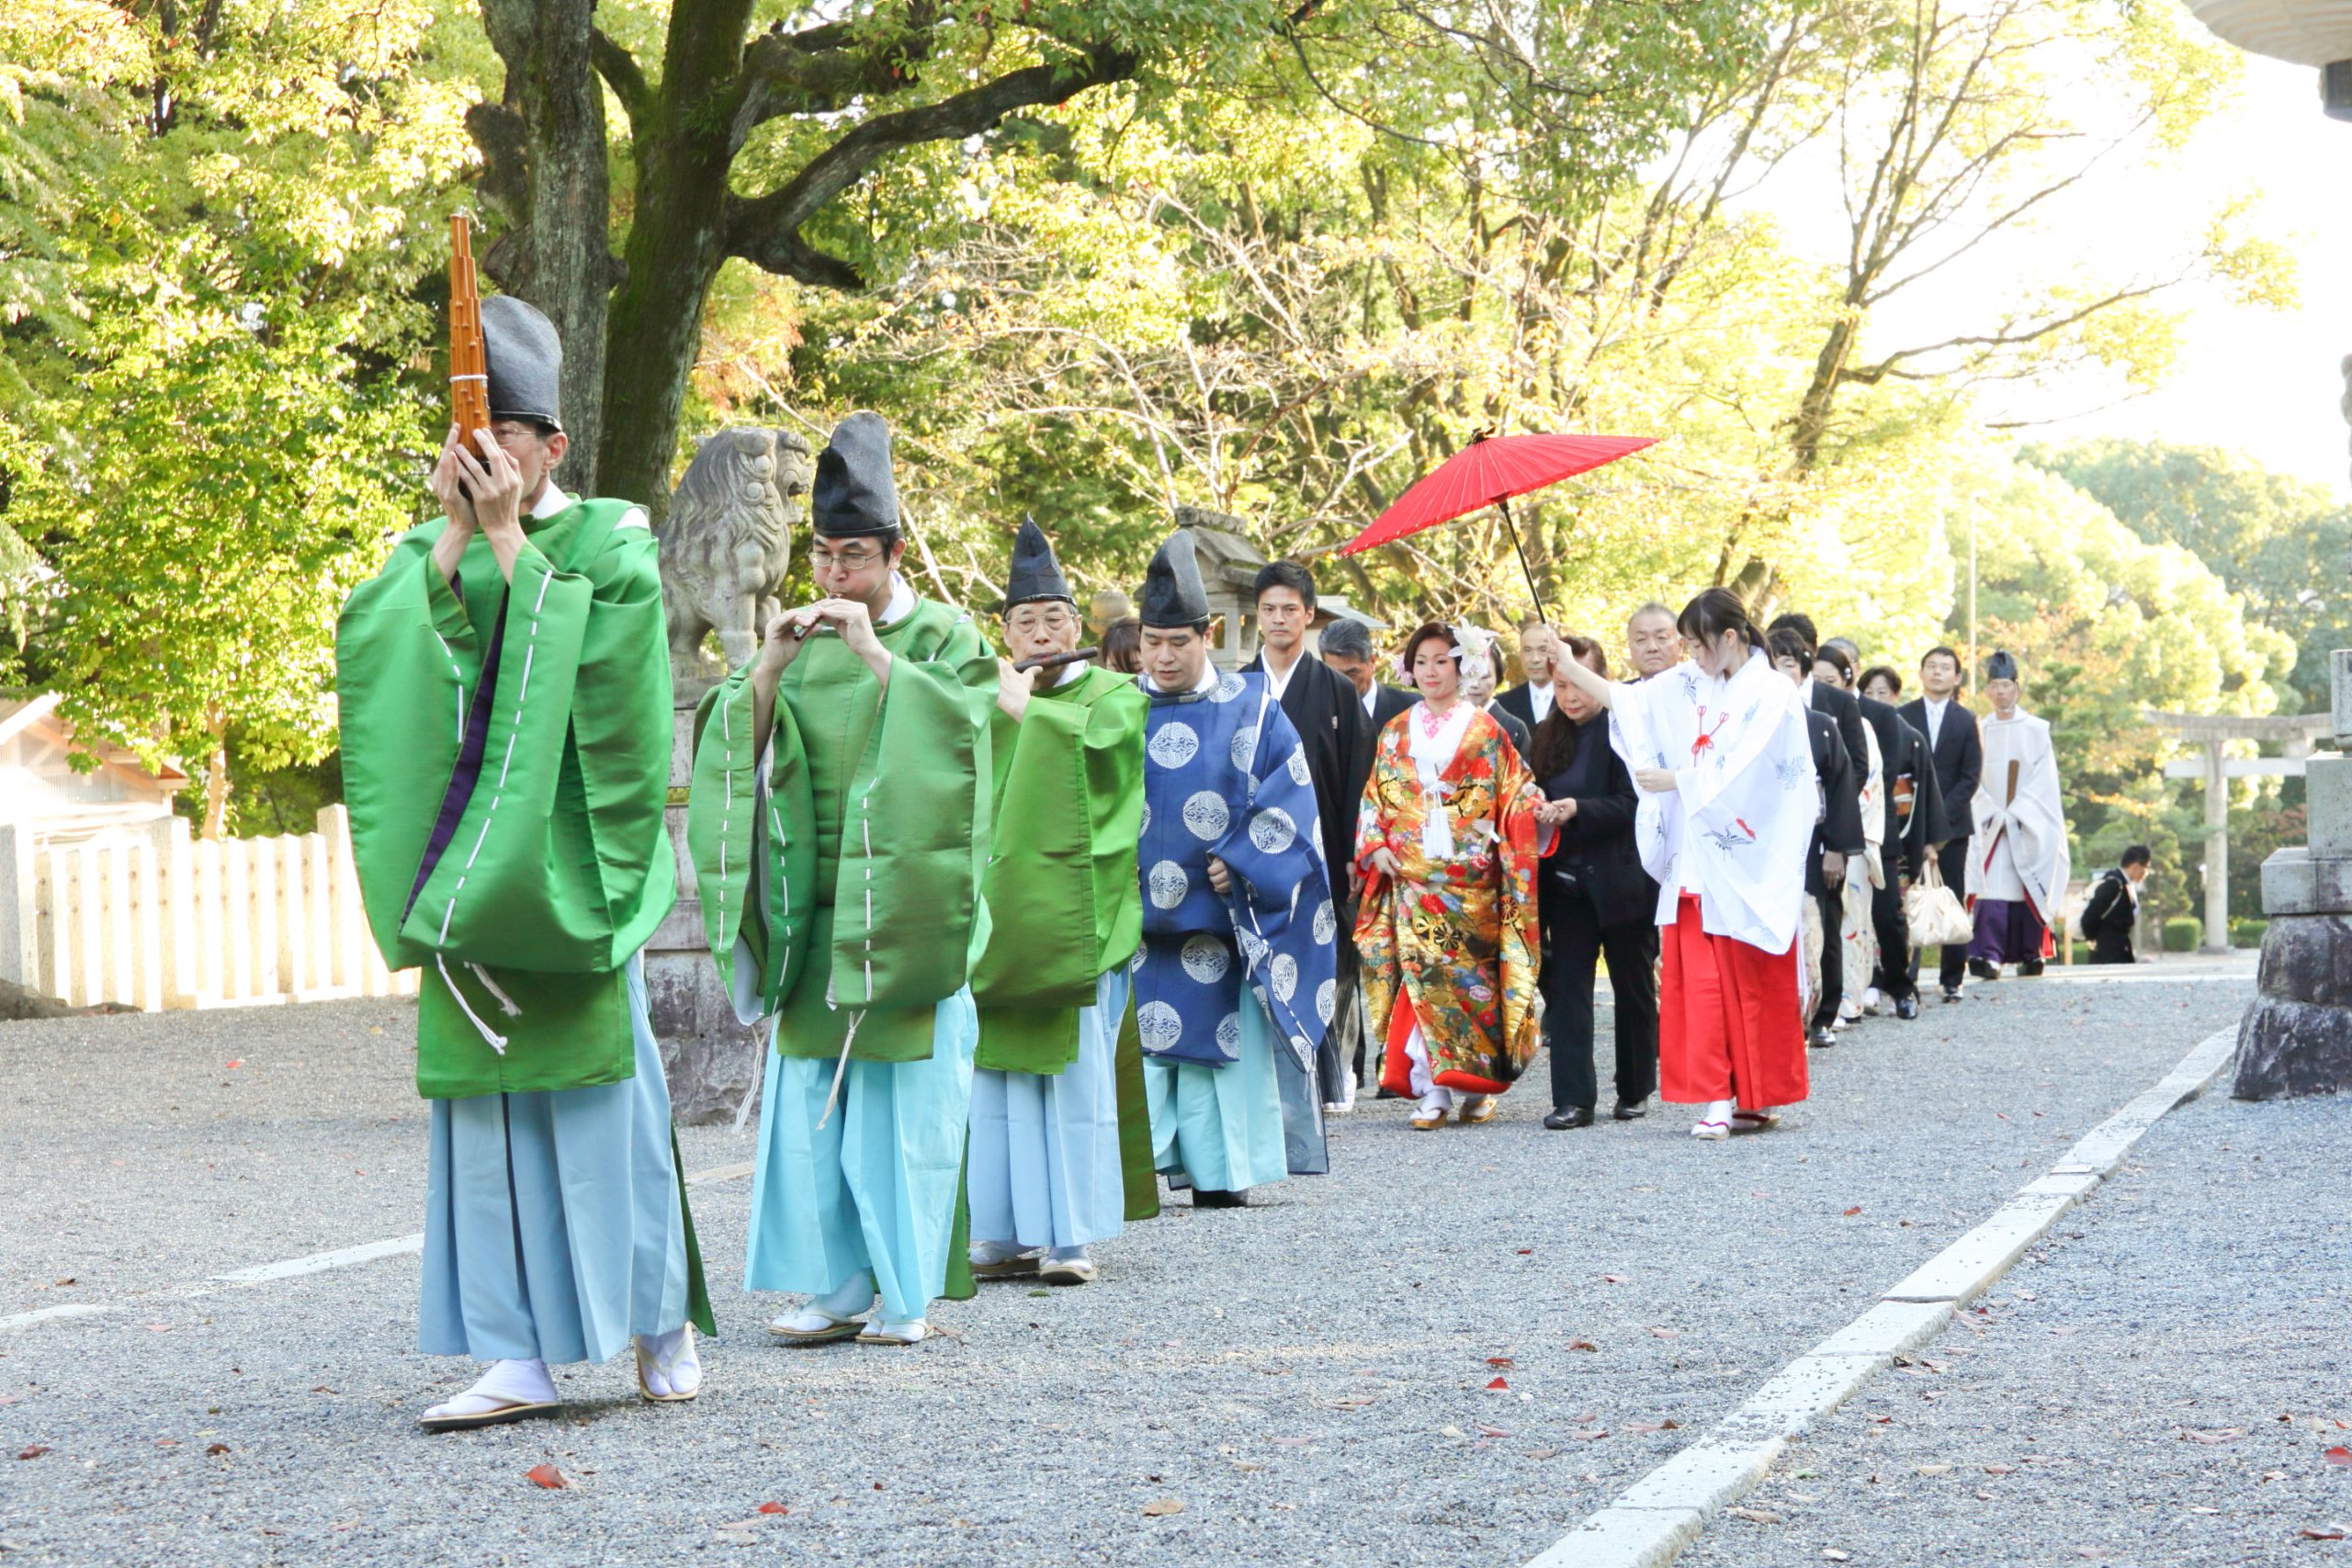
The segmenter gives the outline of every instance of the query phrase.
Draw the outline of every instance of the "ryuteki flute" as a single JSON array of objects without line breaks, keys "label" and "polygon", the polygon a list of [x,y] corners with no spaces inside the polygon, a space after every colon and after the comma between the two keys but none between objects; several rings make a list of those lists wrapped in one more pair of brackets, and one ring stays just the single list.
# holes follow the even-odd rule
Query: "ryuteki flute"
[{"label": "ryuteki flute", "polygon": [[1037,670],[1048,670],[1091,659],[1099,655],[1099,647],[1087,647],[1068,652],[1045,655],[1015,662],[1012,668],[1017,672]]}]

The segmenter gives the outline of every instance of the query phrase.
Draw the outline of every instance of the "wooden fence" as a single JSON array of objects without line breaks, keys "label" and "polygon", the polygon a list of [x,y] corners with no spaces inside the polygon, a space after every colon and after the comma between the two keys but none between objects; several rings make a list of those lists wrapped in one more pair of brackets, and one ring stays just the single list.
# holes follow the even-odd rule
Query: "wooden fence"
[{"label": "wooden fence", "polygon": [[83,1006],[109,1000],[150,1010],[267,1004],[330,998],[414,993],[415,971],[388,972],[367,930],[354,869],[346,811],[338,806],[320,813],[317,831],[302,836],[196,841],[186,818],[172,818],[143,828],[109,829],[83,839],[40,839],[20,827],[0,826],[0,977]]}]

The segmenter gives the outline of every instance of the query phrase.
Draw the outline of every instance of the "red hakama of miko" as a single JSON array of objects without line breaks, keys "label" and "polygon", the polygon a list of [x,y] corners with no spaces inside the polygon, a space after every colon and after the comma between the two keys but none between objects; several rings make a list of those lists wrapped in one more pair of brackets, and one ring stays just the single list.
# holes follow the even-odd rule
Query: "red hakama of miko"
[{"label": "red hakama of miko", "polygon": [[1777,956],[1732,937],[1711,936],[1703,931],[1699,898],[1688,893],[1679,896],[1678,921],[1661,929],[1662,971],[1659,1051],[1661,1099],[1687,1104],[1732,1100],[1748,1111],[1784,1106],[1808,1098],[1807,1054],[1800,1020],[1795,948]]}]

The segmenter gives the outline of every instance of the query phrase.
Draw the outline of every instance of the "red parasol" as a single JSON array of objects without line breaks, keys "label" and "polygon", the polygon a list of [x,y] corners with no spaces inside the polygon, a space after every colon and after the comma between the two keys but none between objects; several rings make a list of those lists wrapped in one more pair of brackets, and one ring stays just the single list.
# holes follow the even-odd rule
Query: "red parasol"
[{"label": "red parasol", "polygon": [[1481,429],[1463,449],[1413,486],[1368,527],[1343,547],[1340,553],[1356,553],[1395,541],[1491,504],[1500,508],[1540,614],[1549,617],[1519,540],[1506,501],[1607,464],[1656,443],[1656,438],[1538,434],[1497,437]]}]

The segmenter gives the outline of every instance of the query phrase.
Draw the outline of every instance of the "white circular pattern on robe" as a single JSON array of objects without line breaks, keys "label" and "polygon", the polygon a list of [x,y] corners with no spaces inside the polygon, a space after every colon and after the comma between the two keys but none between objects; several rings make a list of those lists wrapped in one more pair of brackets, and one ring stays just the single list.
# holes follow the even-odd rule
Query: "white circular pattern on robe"
[{"label": "white circular pattern on robe", "polygon": [[1145,949],[1139,946],[1127,964],[1131,975],[1140,973],[1146,963],[1147,955]]},{"label": "white circular pattern on robe", "polygon": [[1231,758],[1235,767],[1246,773],[1250,771],[1257,745],[1258,730],[1254,726],[1238,728],[1234,733],[1231,743]]},{"label": "white circular pattern on robe", "polygon": [[1266,945],[1262,939],[1249,930],[1241,930],[1238,933],[1245,961],[1250,967],[1255,968],[1265,953]]},{"label": "white circular pattern on robe", "polygon": [[1239,675],[1232,672],[1226,672],[1221,675],[1211,695],[1213,702],[1221,704],[1229,702],[1245,691],[1246,684]]},{"label": "white circular pattern on robe", "polygon": [[1294,783],[1303,787],[1312,785],[1312,777],[1302,742],[1300,747],[1294,750],[1287,762],[1287,770]]},{"label": "white circular pattern on robe", "polygon": [[1139,833],[1148,834],[1152,820],[1152,813],[1148,799],[1143,803]]},{"label": "white circular pattern on robe", "polygon": [[1196,754],[1199,747],[1199,736],[1190,726],[1180,721],[1170,721],[1152,735],[1147,748],[1150,760],[1160,766],[1172,769],[1182,767]]},{"label": "white circular pattern on robe", "polygon": [[1238,1055],[1241,1032],[1238,1010],[1227,1014],[1216,1026],[1214,1036],[1221,1050],[1229,1055]]},{"label": "white circular pattern on robe", "polygon": [[1182,814],[1185,828],[1198,839],[1213,842],[1224,836],[1229,825],[1229,810],[1224,799],[1215,792],[1204,790],[1192,795],[1183,803]]},{"label": "white circular pattern on robe", "polygon": [[1136,1013],[1138,1032],[1142,1045],[1152,1049],[1164,1051],[1175,1045],[1182,1033],[1182,1019],[1174,1007],[1163,1001],[1155,1000],[1139,1006]]},{"label": "white circular pattern on robe", "polygon": [[1286,851],[1296,840],[1296,826],[1281,807],[1269,807],[1257,811],[1251,818],[1249,830],[1251,841],[1262,852],[1272,854]]},{"label": "white circular pattern on robe", "polygon": [[1327,980],[1318,985],[1316,999],[1316,1009],[1321,1021],[1328,1025],[1334,1016],[1336,987],[1334,981]]},{"label": "white circular pattern on robe", "polygon": [[1319,902],[1312,917],[1312,930],[1314,941],[1319,944],[1329,944],[1335,941],[1337,931],[1334,906],[1329,898]]},{"label": "white circular pattern on robe", "polygon": [[1182,903],[1190,888],[1185,871],[1173,861],[1162,860],[1150,868],[1148,878],[1148,890],[1154,906],[1163,909],[1172,909]]},{"label": "white circular pattern on robe", "polygon": [[1287,1004],[1295,994],[1298,977],[1296,962],[1288,954],[1276,954],[1270,964],[1271,984],[1275,997]]},{"label": "white circular pattern on robe", "polygon": [[1213,985],[1223,979],[1230,967],[1231,954],[1224,942],[1216,936],[1209,933],[1198,933],[1186,940],[1181,951],[1180,960],[1184,970],[1193,979],[1204,985]]}]

